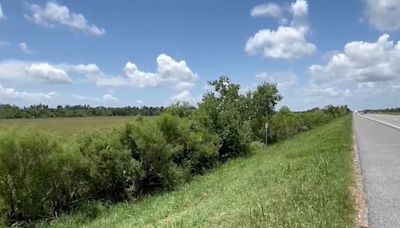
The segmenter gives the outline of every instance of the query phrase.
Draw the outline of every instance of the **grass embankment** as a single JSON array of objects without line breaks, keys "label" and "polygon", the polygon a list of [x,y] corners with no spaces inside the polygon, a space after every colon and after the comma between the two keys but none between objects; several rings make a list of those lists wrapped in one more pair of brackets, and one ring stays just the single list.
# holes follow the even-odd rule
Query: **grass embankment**
[{"label": "grass embankment", "polygon": [[108,208],[99,206],[84,213],[77,213],[72,216],[67,216],[53,222],[53,227],[144,227],[212,227],[216,226],[233,227],[353,227],[353,209],[351,195],[349,188],[352,179],[351,154],[352,141],[351,116],[346,116],[316,129],[297,135],[291,139],[269,146],[267,151],[260,150],[250,157],[235,159],[212,171],[171,192],[148,197],[136,203],[119,204]]}]

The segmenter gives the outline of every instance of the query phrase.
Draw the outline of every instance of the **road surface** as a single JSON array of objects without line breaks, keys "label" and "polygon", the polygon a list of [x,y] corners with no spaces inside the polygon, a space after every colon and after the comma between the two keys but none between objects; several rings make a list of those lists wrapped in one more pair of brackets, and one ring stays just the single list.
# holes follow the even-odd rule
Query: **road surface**
[{"label": "road surface", "polygon": [[[368,207],[368,218],[370,227],[400,227],[400,116],[382,115],[369,114],[364,116],[354,115],[354,126],[358,147],[361,167],[363,175],[365,189]],[[383,124],[382,122],[389,124],[387,125]],[[366,118],[372,118],[373,120]]]}]

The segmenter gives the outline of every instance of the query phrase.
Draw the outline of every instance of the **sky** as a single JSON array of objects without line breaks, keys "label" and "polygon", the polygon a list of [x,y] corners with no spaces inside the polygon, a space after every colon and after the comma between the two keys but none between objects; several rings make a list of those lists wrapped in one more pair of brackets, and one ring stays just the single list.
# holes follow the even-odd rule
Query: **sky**
[{"label": "sky", "polygon": [[36,1],[0,0],[0,102],[24,106],[42,103],[53,107],[59,105],[88,104],[94,106],[166,106],[176,101],[187,101],[195,105],[207,90],[207,81],[214,80],[223,75],[228,76],[233,82],[241,84],[241,93],[251,90],[264,81],[275,83],[284,98],[277,107],[285,105],[297,111],[328,105],[346,105],[355,110],[392,107],[400,107],[400,0],[338,0],[332,1],[310,0],[267,1],[259,0],[224,1],[206,0],[134,0],[108,1],[102,0]]}]

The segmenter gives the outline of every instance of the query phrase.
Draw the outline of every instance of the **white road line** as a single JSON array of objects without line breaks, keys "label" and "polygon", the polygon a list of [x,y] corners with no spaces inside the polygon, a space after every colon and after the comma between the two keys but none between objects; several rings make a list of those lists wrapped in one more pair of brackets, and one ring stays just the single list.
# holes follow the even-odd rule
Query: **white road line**
[{"label": "white road line", "polygon": [[385,125],[389,126],[398,130],[400,130],[400,127],[386,122],[379,120],[369,117],[368,117],[364,115],[358,115],[367,119],[369,119]]}]

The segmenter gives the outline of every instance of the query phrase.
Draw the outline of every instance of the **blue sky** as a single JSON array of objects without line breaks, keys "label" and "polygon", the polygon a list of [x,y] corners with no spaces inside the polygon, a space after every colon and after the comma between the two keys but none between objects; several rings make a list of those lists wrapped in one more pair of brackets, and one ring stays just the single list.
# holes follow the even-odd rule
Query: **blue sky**
[{"label": "blue sky", "polygon": [[20,105],[43,103],[53,106],[60,104],[83,104],[113,106],[167,105],[176,100],[185,100],[195,104],[207,88],[206,82],[227,74],[233,81],[241,84],[243,92],[253,88],[263,80],[276,83],[285,98],[278,106],[287,105],[294,110],[302,110],[329,104],[346,104],[355,109],[390,107],[399,106],[400,84],[400,46],[399,42],[400,18],[400,0],[344,0],[330,1],[310,0],[274,1],[197,1],[177,0],[159,1],[153,0],[112,2],[95,0],[45,1],[28,1],[0,0],[0,103],[10,103]]}]

